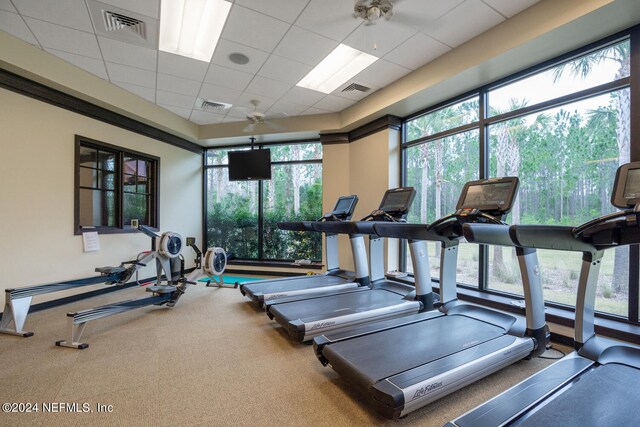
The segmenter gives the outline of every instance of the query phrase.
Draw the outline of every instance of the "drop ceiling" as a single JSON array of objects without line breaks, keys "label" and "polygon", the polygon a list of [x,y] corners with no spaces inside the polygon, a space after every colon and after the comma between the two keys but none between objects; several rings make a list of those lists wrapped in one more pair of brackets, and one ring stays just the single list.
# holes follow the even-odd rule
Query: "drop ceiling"
[{"label": "drop ceiling", "polygon": [[[243,122],[254,107],[251,101],[259,101],[257,109],[269,118],[335,113],[343,110],[534,4],[538,0],[395,0],[394,17],[368,25],[352,16],[353,2],[349,0],[235,0],[211,62],[206,63],[158,51],[156,37],[161,0],[105,0],[101,2],[90,0],[0,0],[0,29],[132,93],[199,125],[213,125],[231,122]],[[345,44],[379,57],[378,61],[329,95],[295,86],[297,82],[340,43]],[[125,15],[145,22],[148,35],[144,41],[128,35],[105,31],[103,22],[96,17],[95,10]],[[230,104],[229,108],[216,111],[204,111],[202,101]],[[246,64],[236,64],[228,58],[236,52],[250,58]],[[341,91],[352,82],[370,89],[366,91]]]}]

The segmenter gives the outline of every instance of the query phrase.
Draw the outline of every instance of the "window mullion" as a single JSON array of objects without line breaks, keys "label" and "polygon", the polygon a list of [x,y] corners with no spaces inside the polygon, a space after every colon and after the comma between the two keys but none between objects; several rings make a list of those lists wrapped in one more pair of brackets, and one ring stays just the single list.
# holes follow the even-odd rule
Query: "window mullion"
[{"label": "window mullion", "polygon": [[[489,169],[489,142],[488,127],[485,122],[488,114],[488,99],[486,89],[482,89],[479,93],[479,172],[480,179],[488,178],[490,174]],[[478,288],[485,291],[488,287],[489,275],[489,247],[486,245],[479,245],[478,250]]]}]

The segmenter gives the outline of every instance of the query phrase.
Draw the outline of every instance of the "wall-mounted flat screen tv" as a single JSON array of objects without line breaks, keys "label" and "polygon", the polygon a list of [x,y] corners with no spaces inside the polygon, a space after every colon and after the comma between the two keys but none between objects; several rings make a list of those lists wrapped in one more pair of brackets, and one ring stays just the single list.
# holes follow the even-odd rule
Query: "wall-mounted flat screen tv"
[{"label": "wall-mounted flat screen tv", "polygon": [[232,151],[228,153],[228,168],[230,181],[249,180],[267,180],[271,179],[271,161],[269,149],[255,149],[257,150],[239,151]]}]

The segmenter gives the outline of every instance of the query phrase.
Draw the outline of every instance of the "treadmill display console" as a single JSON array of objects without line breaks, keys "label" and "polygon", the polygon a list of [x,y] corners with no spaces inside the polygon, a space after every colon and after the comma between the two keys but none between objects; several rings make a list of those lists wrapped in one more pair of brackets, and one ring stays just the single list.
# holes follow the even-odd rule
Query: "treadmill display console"
[{"label": "treadmill display console", "polygon": [[615,206],[622,209],[634,207],[640,203],[640,162],[633,162],[621,166],[618,168],[613,189],[611,202]]},{"label": "treadmill display console", "polygon": [[461,196],[458,202],[457,209],[477,209],[484,212],[507,213],[511,210],[517,191],[519,182],[517,177],[507,177],[473,181],[467,183],[463,189]]},{"label": "treadmill display console", "polygon": [[380,205],[379,209],[387,213],[407,213],[415,196],[415,191],[413,187],[403,187],[401,188],[387,190]]},{"label": "treadmill display console", "polygon": [[358,200],[358,198],[355,194],[350,196],[343,196],[339,198],[331,214],[338,217],[346,217],[350,218],[352,215]]}]

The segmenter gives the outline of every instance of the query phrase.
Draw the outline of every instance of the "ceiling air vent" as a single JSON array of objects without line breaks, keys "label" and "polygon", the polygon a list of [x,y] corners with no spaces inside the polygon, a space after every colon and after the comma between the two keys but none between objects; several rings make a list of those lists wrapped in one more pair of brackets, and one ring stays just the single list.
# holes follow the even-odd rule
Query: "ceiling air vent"
[{"label": "ceiling air vent", "polygon": [[135,18],[110,11],[104,10],[102,11],[105,27],[105,29],[110,32],[124,30],[128,30],[134,33],[143,39],[146,39],[146,33],[145,22]]},{"label": "ceiling air vent", "polygon": [[206,100],[203,100],[201,104],[201,110],[205,111],[214,112],[221,112],[231,107],[233,105],[231,104],[225,103]]},{"label": "ceiling air vent", "polygon": [[[125,43],[132,44],[152,49],[157,49],[158,20],[154,18],[95,0],[88,0],[86,1],[94,28],[97,35]],[[132,55],[132,52],[126,52]]]},{"label": "ceiling air vent", "polygon": [[370,90],[370,88],[359,84],[357,83],[351,83],[343,89],[342,90],[341,92],[351,92],[353,91],[366,92]]}]

